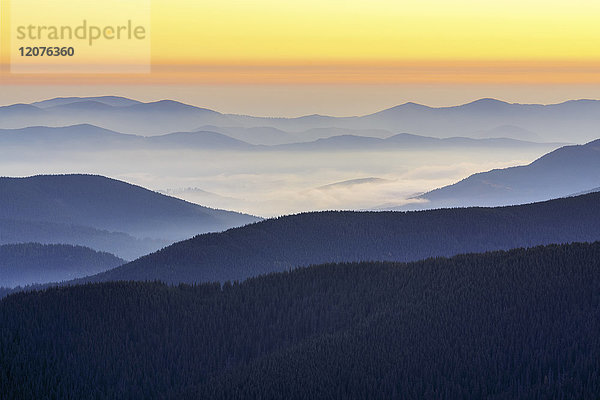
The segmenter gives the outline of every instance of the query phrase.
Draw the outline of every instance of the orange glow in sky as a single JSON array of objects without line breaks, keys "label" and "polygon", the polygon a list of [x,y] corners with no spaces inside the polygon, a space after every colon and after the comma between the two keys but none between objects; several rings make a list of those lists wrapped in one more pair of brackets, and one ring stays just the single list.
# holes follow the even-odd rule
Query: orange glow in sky
[{"label": "orange glow in sky", "polygon": [[[110,22],[113,14],[136,20],[135,1],[150,5],[151,72],[133,74],[119,73],[21,74],[9,73],[8,63],[14,58],[8,37],[14,28],[8,12],[19,0],[5,0],[0,3],[2,26],[0,84],[12,93],[37,93],[74,94],[68,87],[79,88],[86,93],[107,93],[102,87],[130,87],[131,95],[146,98],[177,97],[177,93],[188,93],[186,87],[214,85],[238,87],[286,86],[283,96],[294,86],[326,87],[340,85],[339,98],[341,113],[353,104],[343,105],[349,87],[367,86],[374,100],[378,97],[376,86],[411,85],[412,98],[396,97],[413,101],[419,85],[426,85],[434,95],[422,97],[427,104],[440,104],[440,91],[444,93],[444,101],[466,101],[464,93],[483,93],[466,86],[495,87],[495,91],[484,92],[484,96],[503,96],[508,100],[532,100],[532,93],[540,93],[535,101],[548,102],[571,97],[600,97],[595,91],[600,81],[600,0],[515,0],[493,1],[469,0],[423,0],[419,1],[377,0],[251,0],[130,0],[126,12],[96,12],[90,4],[105,4],[98,0],[85,1],[90,8],[89,19],[100,18]],[[73,0],[56,0],[52,2],[52,12],[42,6],[46,0],[22,0],[19,4],[40,2],[25,14],[39,21],[78,21],[82,15],[73,13]],[[98,59],[121,65],[135,63],[131,51],[113,51],[111,46],[97,45]],[[293,115],[300,109],[312,110],[309,104],[298,101],[288,108]],[[209,104],[215,93],[209,97],[180,95],[201,104]],[[265,104],[265,110],[283,103],[281,96]],[[247,90],[229,91],[231,100]],[[252,100],[247,104],[250,111],[257,102]],[[509,88],[515,95],[506,96]],[[442,89],[431,91],[437,85]]]},{"label": "orange glow in sky", "polygon": [[[552,0],[507,0],[500,2],[465,0],[429,0],[417,1],[377,0],[282,1],[266,0],[209,0],[200,2],[189,0],[152,0],[151,5],[151,42],[153,73],[149,76],[130,76],[132,82],[183,83],[308,83],[495,82],[599,82],[600,48],[600,3],[596,0],[574,0],[569,2]],[[65,76],[3,76],[6,82],[18,83],[74,80]],[[122,75],[75,75],[77,82],[122,81]],[[55,0],[52,8],[58,14],[69,13],[71,0]],[[129,54],[106,54],[113,63],[125,62]],[[3,39],[9,29],[3,16]],[[53,20],[45,9],[41,20]],[[32,19],[38,10],[31,8]],[[6,63],[6,45],[3,53]]]}]

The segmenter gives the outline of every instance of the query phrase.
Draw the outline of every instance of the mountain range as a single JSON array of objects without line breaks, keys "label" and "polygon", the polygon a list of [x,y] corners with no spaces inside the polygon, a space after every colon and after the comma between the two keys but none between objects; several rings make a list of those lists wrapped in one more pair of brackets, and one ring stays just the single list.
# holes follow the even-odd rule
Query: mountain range
[{"label": "mountain range", "polygon": [[[437,108],[411,103],[401,105],[368,115],[352,117],[336,117],[313,115],[291,118],[271,118],[226,114],[169,100],[145,103],[123,98],[109,97],[53,99],[32,104],[18,104],[0,107],[0,128],[11,129],[32,126],[66,126],[87,123],[111,130],[151,136],[179,131],[192,131],[207,125],[228,128],[229,132],[241,128],[261,128],[263,138],[254,141],[263,144],[284,144],[287,139],[267,143],[263,142],[274,132],[264,134],[265,129],[270,128],[286,132],[291,135],[313,129],[321,129],[327,137],[338,135],[326,133],[327,129],[334,128],[342,129],[388,131],[392,133],[407,132],[413,134],[443,138],[448,137],[489,137],[486,132],[504,132],[513,138],[529,140],[539,138],[544,141],[553,141],[583,143],[597,138],[597,125],[600,119],[600,100],[576,100],[550,105],[528,104],[514,104],[492,99],[481,99],[464,105]],[[307,140],[315,140],[314,136]]]},{"label": "mountain range", "polygon": [[0,143],[4,148],[11,147],[23,147],[29,150],[39,148],[47,150],[74,151],[85,150],[89,151],[110,150],[138,150],[153,149],[157,150],[190,148],[211,150],[220,149],[232,150],[251,149],[257,147],[218,133],[206,131],[188,132],[177,132],[151,137],[119,133],[106,129],[87,124],[62,127],[45,127],[41,126],[16,129],[0,129]]},{"label": "mountain range", "polygon": [[[127,176],[143,172],[155,183],[174,187],[161,193],[100,175],[38,175],[21,178],[0,177],[0,399],[67,398],[197,399],[436,398],[596,398],[600,390],[600,144],[597,129],[600,118],[600,100],[577,100],[554,105],[512,104],[488,98],[453,107],[429,107],[411,102],[369,115],[350,117],[312,115],[295,118],[266,118],[222,113],[169,100],[147,103],[116,96],[62,98],[0,107],[0,156],[7,171],[94,168],[94,163],[118,171],[106,175]],[[406,206],[404,193],[389,211],[336,211],[308,212],[267,219],[198,205],[168,195],[193,196],[226,204],[261,202],[258,192],[272,190],[283,199],[265,197],[265,209],[303,195],[317,205],[337,196],[359,196],[372,189],[384,200],[406,191],[405,183],[440,181],[441,170],[448,174],[468,168],[529,161],[550,150],[530,164],[474,174],[457,183],[414,196]],[[367,159],[373,169],[360,166]]]},{"label": "mountain range", "polygon": [[[0,129],[0,144],[5,152],[23,149],[27,151],[62,151],[155,150],[185,149],[192,150],[265,151],[367,151],[397,150],[418,148],[422,150],[433,149],[472,148],[496,148],[537,147],[548,150],[558,147],[562,143],[542,143],[506,138],[489,138],[477,139],[458,137],[441,139],[404,133],[388,136],[383,138],[345,134],[312,140],[282,144],[264,145],[256,145],[216,132],[206,130],[189,132],[177,132],[148,137],[144,136],[120,133],[88,124],[60,127],[50,127],[38,126],[16,129]],[[331,130],[323,130],[322,135],[332,134]]]},{"label": "mountain range", "polygon": [[411,261],[434,257],[547,244],[600,240],[600,192],[527,205],[493,208],[470,208],[431,210],[414,212],[327,212],[307,213],[276,218],[219,233],[204,234],[175,244],[111,270],[79,281],[92,282],[124,280],[147,281],[158,280],[174,284],[219,281],[239,281],[262,274],[287,270],[298,267],[331,262],[354,261]]}]

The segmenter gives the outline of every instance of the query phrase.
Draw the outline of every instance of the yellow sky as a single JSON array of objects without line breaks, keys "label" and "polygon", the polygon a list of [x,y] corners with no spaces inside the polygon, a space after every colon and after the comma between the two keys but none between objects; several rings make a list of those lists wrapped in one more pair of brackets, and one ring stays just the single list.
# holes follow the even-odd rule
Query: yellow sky
[{"label": "yellow sky", "polygon": [[[14,6],[17,1],[52,5],[52,12],[42,7],[30,6],[30,18],[42,21],[61,18],[77,21],[80,14],[69,13],[76,5],[87,4],[90,18],[137,17],[134,4],[151,4],[151,48],[152,74],[126,75],[83,75],[57,76],[45,74],[30,75],[2,74],[3,82],[18,84],[73,82],[79,84],[99,82],[148,84],[215,83],[221,84],[356,83],[575,83],[600,83],[600,0],[418,0],[319,0],[131,0],[126,12],[116,12],[119,8],[113,4],[108,11],[96,12],[93,5],[109,1],[82,0],[11,0]],[[131,63],[132,51],[111,52],[111,46],[97,47],[98,59],[112,63]],[[5,24],[3,31],[4,44],[7,29]],[[6,60],[6,45],[2,50]]]},{"label": "yellow sky", "polygon": [[153,47],[156,62],[179,61],[196,63],[208,61],[255,62],[274,60],[286,62],[316,60],[495,59],[600,59],[600,2],[593,0],[558,1],[554,0],[427,0],[412,1],[386,0],[307,0],[201,1],[185,0],[165,1],[155,0],[153,4]]}]

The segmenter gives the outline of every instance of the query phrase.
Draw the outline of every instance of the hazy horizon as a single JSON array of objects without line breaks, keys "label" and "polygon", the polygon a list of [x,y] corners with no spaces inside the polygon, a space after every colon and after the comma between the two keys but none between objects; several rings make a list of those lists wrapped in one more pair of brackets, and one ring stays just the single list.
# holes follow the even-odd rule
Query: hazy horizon
[{"label": "hazy horizon", "polygon": [[88,85],[80,86],[62,85],[58,86],[34,85],[2,85],[0,97],[0,107],[20,103],[31,103],[59,97],[81,97],[120,96],[144,102],[172,100],[226,114],[234,114],[264,117],[279,117],[290,118],[316,114],[338,117],[366,115],[407,103],[415,103],[435,108],[457,106],[486,98],[491,98],[510,103],[548,105],[583,99],[599,100],[600,85],[536,85],[532,87],[524,85],[362,85],[191,85],[184,86],[172,85],[138,85],[122,86]]},{"label": "hazy horizon", "polygon": [[[327,118],[309,117],[296,120],[283,120],[235,115],[225,116],[170,103],[129,107],[129,102],[114,102],[112,107],[91,104],[73,107],[50,103],[43,106],[43,112],[25,108],[5,109],[0,126],[3,130],[0,165],[4,175],[13,176],[65,173],[90,173],[116,178],[209,207],[232,210],[265,217],[270,217],[300,212],[336,209],[353,210],[392,208],[415,202],[412,197],[459,181],[479,172],[528,164],[565,143],[582,144],[597,139],[596,116],[600,103],[581,102],[548,108],[521,106],[507,108],[494,101],[483,102],[467,107],[428,110],[425,114],[421,107],[409,107],[357,118]],[[558,194],[568,195],[575,191],[593,189],[582,184],[578,186],[559,185]],[[51,126],[59,128],[20,130],[28,126]],[[470,137],[462,142],[443,138]],[[170,133],[199,131],[194,135]],[[139,135],[126,137],[116,132]],[[521,194],[520,200],[533,198]],[[39,95],[41,101],[49,97]]]}]

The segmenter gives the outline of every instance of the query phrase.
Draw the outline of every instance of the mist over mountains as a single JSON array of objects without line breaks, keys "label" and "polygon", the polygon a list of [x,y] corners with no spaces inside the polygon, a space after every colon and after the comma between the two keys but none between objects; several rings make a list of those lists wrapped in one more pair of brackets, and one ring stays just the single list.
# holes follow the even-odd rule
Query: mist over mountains
[{"label": "mist over mountains", "polygon": [[[594,172],[595,164],[587,166],[583,161],[594,158],[593,153],[561,160],[569,166],[554,175],[561,168],[542,159],[525,169],[517,168],[501,172],[502,168],[527,164],[569,142],[577,142],[597,134],[599,101],[576,100],[554,105],[511,104],[493,99],[484,99],[454,107],[431,107],[408,103],[365,116],[340,118],[316,115],[293,118],[265,118],[221,113],[169,100],[146,103],[115,96],[58,98],[34,103],[0,107],[0,166],[15,176],[77,171],[121,178],[158,191],[173,191],[179,198],[217,208],[227,208],[255,215],[272,216],[311,210],[346,209],[417,209],[476,205],[487,206],[517,204],[554,198],[584,191],[600,185]],[[333,185],[337,182],[358,181],[367,177],[378,179],[351,186]],[[192,186],[198,191],[181,191]],[[568,130],[560,131],[567,123],[571,124]]]},{"label": "mist over mountains", "polygon": [[476,206],[494,206],[526,203],[575,194],[591,192],[600,185],[600,139],[583,145],[565,146],[547,154],[528,165],[495,170],[475,174],[455,184],[437,189],[417,197],[416,200],[426,201],[397,208],[399,209],[432,208]]},{"label": "mist over mountains", "polygon": [[108,253],[98,252],[85,247],[60,244],[21,243],[19,244],[0,245],[0,287],[12,288],[18,286],[65,281],[99,273],[117,267],[126,261]]},{"label": "mist over mountains", "polygon": [[[0,181],[0,399],[41,398],[453,398],[592,398],[598,391],[598,339],[600,224],[600,178],[599,101],[579,100],[549,106],[513,104],[487,98],[459,106],[434,108],[409,102],[371,115],[342,118],[314,115],[292,118],[268,118],[226,114],[169,100],[146,103],[115,96],[59,98],[0,108],[0,169],[8,176]],[[356,209],[382,209],[423,211],[360,212]]]},{"label": "mist over mountains", "polygon": [[204,130],[189,132],[177,132],[148,137],[144,136],[120,133],[88,124],[60,127],[50,127],[38,126],[16,129],[0,129],[0,145],[6,148],[23,148],[29,151],[38,149],[61,151],[156,150],[183,149],[190,150],[271,151],[365,151],[403,149],[474,148],[506,148],[527,147],[544,149],[561,143],[542,143],[506,138],[487,138],[477,139],[457,137],[441,139],[403,133],[389,136],[383,138],[345,134],[303,142],[298,138],[299,142],[268,145],[256,145],[216,132]]},{"label": "mist over mountains", "polygon": [[[412,202],[411,197],[455,182],[475,172],[527,163],[563,145],[540,138],[532,142],[517,138],[495,137],[468,138],[456,136],[441,138],[444,134],[425,136],[396,128],[390,129],[326,126],[320,127],[301,127],[294,131],[267,126],[271,122],[289,120],[282,119],[229,116],[170,101],[144,103],[117,97],[59,98],[28,105],[0,106],[0,167],[6,176],[23,176],[78,173],[107,176],[126,181],[157,191],[171,192],[181,199],[217,209],[225,208],[247,214],[269,217],[311,210],[352,209],[370,209],[385,205],[393,207]],[[378,178],[367,185],[325,187],[338,182],[367,178]],[[313,116],[297,119],[327,121],[331,118]],[[204,114],[219,117],[221,121],[205,121]],[[257,126],[239,123],[238,118],[256,122]],[[197,191],[182,191],[181,188],[197,188]],[[512,133],[525,132],[510,128]]]},{"label": "mist over mountains", "polygon": [[[412,103],[408,103],[368,115],[353,117],[335,117],[312,115],[295,118],[271,118],[226,114],[169,100],[145,103],[117,97],[77,98],[53,99],[28,105],[22,104],[0,107],[0,128],[11,129],[32,126],[67,126],[87,123],[119,132],[147,135],[157,135],[180,131],[193,131],[208,125],[220,127],[231,134],[237,130],[240,139],[249,139],[248,133],[240,128],[254,129],[260,138],[254,143],[267,144],[278,144],[289,143],[289,138],[269,143],[264,141],[279,135],[273,129],[287,132],[283,136],[295,136],[294,142],[302,131],[313,130],[306,141],[338,135],[340,129],[387,131],[392,134],[401,132],[442,138],[455,136],[478,137],[489,137],[490,132],[518,139],[583,143],[598,138],[597,125],[600,119],[600,100],[576,100],[550,105],[526,104],[513,104],[491,99],[483,99],[459,106],[434,108]],[[315,137],[315,130],[324,130],[323,136]],[[337,129],[336,133],[326,132],[330,128]]]},{"label": "mist over mountains", "polygon": [[257,221],[256,217],[237,213],[207,208],[123,182],[99,176],[85,175],[46,175],[23,178],[0,178],[0,243],[39,241],[45,243],[63,243],[85,245],[98,250],[108,251],[125,258],[132,259],[168,244],[204,232],[219,231]]},{"label": "mist over mountains", "polygon": [[153,281],[158,280],[174,284],[235,280],[240,281],[261,274],[284,271],[298,267],[332,262],[353,261],[414,261],[426,258],[548,244],[600,240],[600,192],[585,195],[520,206],[493,208],[469,208],[434,210],[415,212],[334,212],[307,213],[271,219],[223,232],[200,235],[101,274],[87,278],[84,282],[101,282],[117,280]]}]

